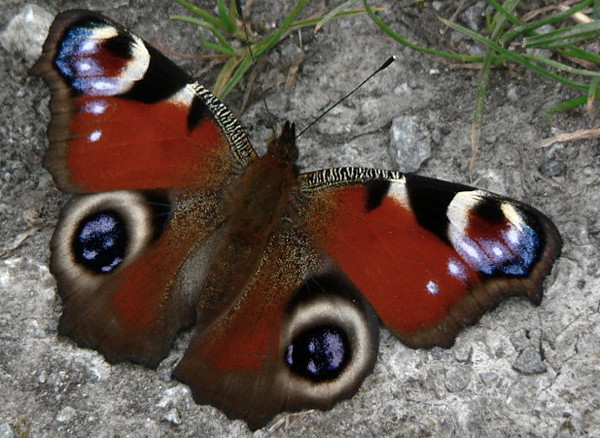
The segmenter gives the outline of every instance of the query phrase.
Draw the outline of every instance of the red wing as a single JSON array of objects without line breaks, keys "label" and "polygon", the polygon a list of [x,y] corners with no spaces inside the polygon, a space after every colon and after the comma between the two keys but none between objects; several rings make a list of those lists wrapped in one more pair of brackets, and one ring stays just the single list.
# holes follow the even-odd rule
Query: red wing
[{"label": "red wing", "polygon": [[[51,266],[65,304],[59,330],[83,345],[98,349],[111,361],[130,360],[154,366],[166,355],[177,332],[194,322],[198,286],[202,281],[206,255],[211,245],[210,236],[225,220],[223,201],[228,186],[235,182],[236,173],[256,156],[244,131],[225,106],[154,48],[106,17],[87,11],[70,11],[59,15],[52,26],[35,70],[51,87],[50,146],[44,162],[61,190],[77,193],[107,192],[76,197],[63,211],[53,238]],[[192,281],[184,281],[186,272],[191,273]]]},{"label": "red wing", "polygon": [[542,296],[542,284],[561,248],[561,239],[553,223],[538,211],[522,203],[469,187],[412,175],[366,169],[331,169],[304,175],[301,190],[304,194],[307,208],[308,227],[314,232],[317,242],[350,279],[376,311],[383,322],[406,344],[413,347],[446,346],[452,345],[459,330],[477,319],[506,295],[515,294],[525,295],[534,303],[539,303]]},{"label": "red wing", "polygon": [[313,408],[327,409],[342,399],[352,396],[373,367],[378,349],[378,334],[377,319],[371,308],[364,302],[344,276],[330,269],[330,264],[313,250],[306,237],[297,230],[289,229],[273,235],[258,270],[233,306],[207,327],[198,327],[183,358],[173,374],[190,387],[196,402],[210,404],[221,409],[231,418],[243,418],[253,430],[264,426],[277,412]]},{"label": "red wing", "polygon": [[58,16],[50,29],[41,57],[33,70],[48,82],[52,91],[51,106],[52,118],[49,129],[50,147],[44,162],[62,190],[80,193],[114,190],[197,187],[228,173],[236,165],[245,165],[256,156],[243,130],[227,108],[202,86],[192,81],[190,77],[154,48],[106,17],[87,11],[69,11]]}]

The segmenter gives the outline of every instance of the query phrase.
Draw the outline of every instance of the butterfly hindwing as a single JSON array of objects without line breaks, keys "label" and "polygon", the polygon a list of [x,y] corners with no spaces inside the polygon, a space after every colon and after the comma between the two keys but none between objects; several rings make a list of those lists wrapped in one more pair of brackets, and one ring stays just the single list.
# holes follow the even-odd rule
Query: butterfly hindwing
[{"label": "butterfly hindwing", "polygon": [[327,409],[342,399],[352,396],[373,367],[378,349],[378,323],[376,315],[343,274],[336,270],[312,245],[309,238],[299,229],[283,228],[272,235],[256,273],[237,301],[211,325],[198,327],[184,356],[173,374],[189,386],[196,401],[219,407],[230,417],[244,419],[252,430],[264,426],[276,413],[309,408]]},{"label": "butterfly hindwing", "polygon": [[375,309],[384,324],[406,344],[412,347],[451,346],[460,328],[472,323],[507,295],[516,294],[524,295],[537,305],[541,301],[543,281],[560,251],[561,238],[552,222],[540,212],[522,203],[471,187],[408,174],[359,168],[339,168],[303,175],[301,189],[305,194],[305,203],[309,209],[309,226],[318,242]]},{"label": "butterfly hindwing", "polygon": [[225,219],[219,202],[204,197],[188,199],[182,193],[172,200],[156,193],[119,191],[75,197],[64,209],[52,240],[51,270],[56,277],[64,304],[58,332],[72,338],[82,345],[98,349],[110,361],[129,360],[155,367],[169,351],[174,337],[179,330],[194,323],[199,287],[214,244],[213,232]]}]

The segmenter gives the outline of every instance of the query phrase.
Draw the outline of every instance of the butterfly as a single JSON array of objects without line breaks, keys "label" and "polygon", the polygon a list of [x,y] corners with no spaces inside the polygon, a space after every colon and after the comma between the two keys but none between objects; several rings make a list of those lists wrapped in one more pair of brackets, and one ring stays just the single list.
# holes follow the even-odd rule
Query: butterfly
[{"label": "butterfly", "polygon": [[353,395],[373,368],[377,354],[380,322],[404,344],[412,348],[451,347],[458,332],[508,295],[522,295],[537,305],[542,299],[542,285],[562,247],[561,237],[553,223],[543,214],[526,204],[469,186],[386,170],[346,167],[299,173],[295,126],[287,122],[259,157],[241,125],[223,103],[148,43],[103,15],[76,9],[57,15],[34,70],[51,87],[49,146],[44,162],[59,189],[73,195],[62,211],[51,243],[51,268],[64,304],[58,331],[80,345],[98,350],[109,362],[131,361],[154,368],[166,357],[180,331],[193,328],[191,340],[173,375],[189,386],[196,403],[214,405],[233,419],[243,419],[252,430],[265,426],[277,413],[312,408],[326,409]]}]

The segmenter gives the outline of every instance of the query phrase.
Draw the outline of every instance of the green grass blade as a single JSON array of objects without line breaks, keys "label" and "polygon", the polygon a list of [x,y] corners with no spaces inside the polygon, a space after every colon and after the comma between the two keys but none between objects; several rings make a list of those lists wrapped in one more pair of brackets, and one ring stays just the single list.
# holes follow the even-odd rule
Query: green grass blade
[{"label": "green grass blade", "polygon": [[238,15],[238,6],[240,9],[240,15],[241,13],[241,5],[239,5],[238,0],[231,0],[230,3],[229,10],[229,14],[228,14],[230,18],[236,25],[235,27],[237,28],[237,20],[242,18]]},{"label": "green grass blade", "polygon": [[250,56],[246,56],[238,66],[227,84],[224,88],[220,96],[221,98],[225,98],[229,93],[239,82],[248,69],[253,65],[254,61]]},{"label": "green grass blade", "polygon": [[440,18],[440,20],[452,28],[488,46],[490,46],[497,51],[507,57],[507,59],[521,64],[537,73],[553,80],[559,82],[577,89],[587,90],[588,86],[583,83],[566,78],[539,66],[529,60],[527,55],[520,55],[502,47],[493,41],[456,23]]},{"label": "green grass blade", "polygon": [[211,23],[205,20],[183,15],[174,15],[169,18],[176,20],[187,23],[196,25],[200,27],[206,28],[212,31],[214,27]]},{"label": "green grass blade", "polygon": [[513,22],[519,23],[519,21],[514,17],[512,13],[516,7],[520,0],[508,0],[502,5],[498,4],[495,0],[488,0],[488,2],[497,4],[498,13],[496,15],[495,25],[492,31],[491,40],[498,41],[502,34],[507,20]]},{"label": "green grass blade", "polygon": [[568,46],[564,48],[557,51],[566,56],[570,56],[584,60],[594,63],[600,64],[600,56],[575,46]]},{"label": "green grass blade", "polygon": [[316,25],[316,31],[321,28],[328,22],[336,18],[339,13],[359,2],[361,0],[348,0],[333,9],[328,13],[321,17],[319,21]]},{"label": "green grass blade", "polygon": [[382,31],[401,44],[414,50],[425,53],[441,56],[445,58],[456,60],[462,62],[483,62],[483,57],[479,56],[463,55],[431,49],[416,45],[393,31],[373,10],[367,2],[367,0],[363,0],[364,7],[371,18],[378,26]]},{"label": "green grass blade", "polygon": [[[487,0],[487,2],[495,8],[501,15],[495,14],[498,20],[500,16],[503,16],[505,21],[507,19],[517,26],[522,23],[514,16],[512,12],[518,3],[518,1],[509,3],[509,2],[504,3],[506,6],[502,5],[495,0]],[[494,27],[497,29],[497,26]]]},{"label": "green grass blade", "polygon": [[479,75],[472,120],[471,125],[471,133],[470,137],[471,145],[471,157],[469,165],[469,170],[471,175],[475,168],[477,155],[479,147],[480,129],[482,123],[485,106],[485,102],[491,69],[491,59],[493,55],[493,50],[488,50],[487,52]]},{"label": "green grass blade", "polygon": [[583,23],[567,28],[560,29],[544,34],[528,37],[524,39],[524,46],[530,48],[558,48],[592,39],[600,37],[600,20],[587,23]]},{"label": "green grass blade", "polygon": [[216,26],[220,26],[221,24],[219,19],[208,12],[197,6],[192,4],[185,0],[173,0],[187,9],[191,12],[199,16],[203,19],[211,23]]},{"label": "green grass blade", "polygon": [[201,44],[208,48],[230,56],[234,56],[235,52],[231,46],[225,46],[220,44],[214,43],[203,38],[200,40]]},{"label": "green grass blade", "polygon": [[185,16],[173,16],[170,18],[185,22],[197,25],[202,27],[208,30],[219,40],[220,44],[217,44],[209,41],[204,38],[200,37],[200,42],[205,46],[223,53],[230,55],[234,54],[234,50],[222,33],[214,26],[210,23],[203,20],[191,17]]},{"label": "green grass blade", "polygon": [[[322,17],[316,17],[297,21],[289,28],[290,31],[306,27],[317,26],[322,21]],[[361,8],[362,9],[357,9],[342,11],[338,12],[333,18],[334,19],[364,13],[367,11]]]},{"label": "green grass blade", "polygon": [[570,74],[595,77],[600,77],[600,72],[596,72],[591,70],[586,70],[570,66],[543,56],[531,55],[527,57],[532,61],[546,64],[560,70]]},{"label": "green grass blade", "polygon": [[225,97],[223,94],[223,90],[227,87],[235,70],[241,62],[241,57],[230,57],[221,69],[218,76],[213,89],[214,94],[221,99]]},{"label": "green grass blade", "polygon": [[257,59],[258,58],[267,51],[269,50],[280,41],[284,34],[293,24],[295,19],[305,8],[309,1],[310,0],[299,0],[296,6],[288,16],[284,20],[278,29],[270,35],[254,45],[253,46],[253,51]]},{"label": "green grass blade", "polygon": [[222,46],[227,47],[233,54],[234,50],[234,49],[231,45],[227,39],[219,30],[214,27],[209,28],[209,29],[214,36],[215,36]]},{"label": "green grass blade", "polygon": [[[472,121],[471,126],[471,157],[469,167],[471,175],[475,168],[478,150],[479,148],[480,130],[485,109],[485,103],[490,77],[492,61],[496,53],[495,49],[488,45],[481,70],[479,75]],[[502,5],[496,4],[496,7],[502,9],[502,11],[497,12],[492,22],[493,25],[491,39],[497,41],[502,34],[506,23],[512,16],[512,12],[520,0],[508,0]],[[496,2],[492,0],[489,2]]]},{"label": "green grass blade", "polygon": [[546,110],[546,116],[547,120],[551,122],[552,120],[551,114],[564,111],[570,110],[580,106],[585,105],[588,100],[588,96],[584,95],[553,105]]},{"label": "green grass blade", "polygon": [[584,0],[584,1],[568,10],[551,16],[545,19],[526,24],[522,24],[507,32],[500,41],[503,44],[522,34],[528,35],[533,33],[537,29],[548,24],[553,24],[559,21],[561,21],[575,13],[579,12],[589,6],[593,0]]},{"label": "green grass blade", "polygon": [[217,10],[222,26],[228,33],[232,34],[235,32],[236,22],[232,21],[229,15],[229,9],[225,2],[227,0],[217,0]]}]

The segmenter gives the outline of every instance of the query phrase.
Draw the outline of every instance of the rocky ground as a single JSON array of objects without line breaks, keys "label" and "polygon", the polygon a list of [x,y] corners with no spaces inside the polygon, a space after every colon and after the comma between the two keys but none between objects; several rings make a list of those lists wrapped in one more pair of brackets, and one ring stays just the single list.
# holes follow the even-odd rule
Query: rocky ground
[{"label": "rocky ground", "polygon": [[[363,437],[440,436],[573,436],[600,437],[600,257],[599,182],[600,152],[598,140],[560,143],[543,150],[533,148],[536,142],[555,133],[598,127],[598,118],[579,110],[557,115],[549,122],[544,111],[551,105],[574,96],[573,92],[518,67],[494,70],[482,129],[481,146],[472,184],[528,202],[553,218],[565,241],[564,252],[546,283],[544,302],[537,308],[520,299],[509,299],[461,334],[452,349],[410,350],[382,329],[379,362],[356,396],[325,412],[313,411],[281,415],[254,436],[295,437],[351,436]],[[38,1],[2,0],[4,14],[0,20],[0,179],[0,437],[82,437],[251,436],[243,422],[230,420],[213,407],[195,405],[187,388],[169,377],[185,346],[185,337],[178,341],[172,354],[154,371],[130,364],[110,365],[96,352],[80,348],[55,334],[61,306],[48,265],[48,245],[60,208],[68,197],[58,191],[40,161],[47,146],[49,88],[29,73],[54,14],[73,7],[100,10],[155,44],[170,50],[174,60],[195,76],[207,65],[205,60],[184,58],[176,54],[198,54],[197,29],[168,19],[184,10],[172,1]],[[355,165],[397,169],[406,165],[390,145],[392,120],[417,149],[401,153],[401,158],[431,155],[418,169],[419,174],[457,182],[468,182],[470,122],[478,73],[404,48],[383,36],[366,15],[331,22],[315,35],[311,30],[293,34],[271,53],[258,71],[249,104],[241,119],[260,152],[273,126],[286,119],[305,125],[393,53],[399,60],[341,105],[300,139],[302,170],[341,165]],[[450,17],[455,10],[454,2],[428,2],[424,11],[395,0],[372,1],[389,9],[381,15],[396,31],[426,46],[475,54],[482,49],[448,30],[434,17]],[[282,18],[281,3],[289,10],[295,1],[255,0],[249,19],[266,28]],[[481,3],[464,2],[458,20],[472,27],[484,26]],[[285,79],[301,53],[305,54],[291,90],[284,90]],[[242,92],[235,91],[226,101],[235,111],[241,107]],[[210,85],[215,73],[208,71],[201,80]]]}]

